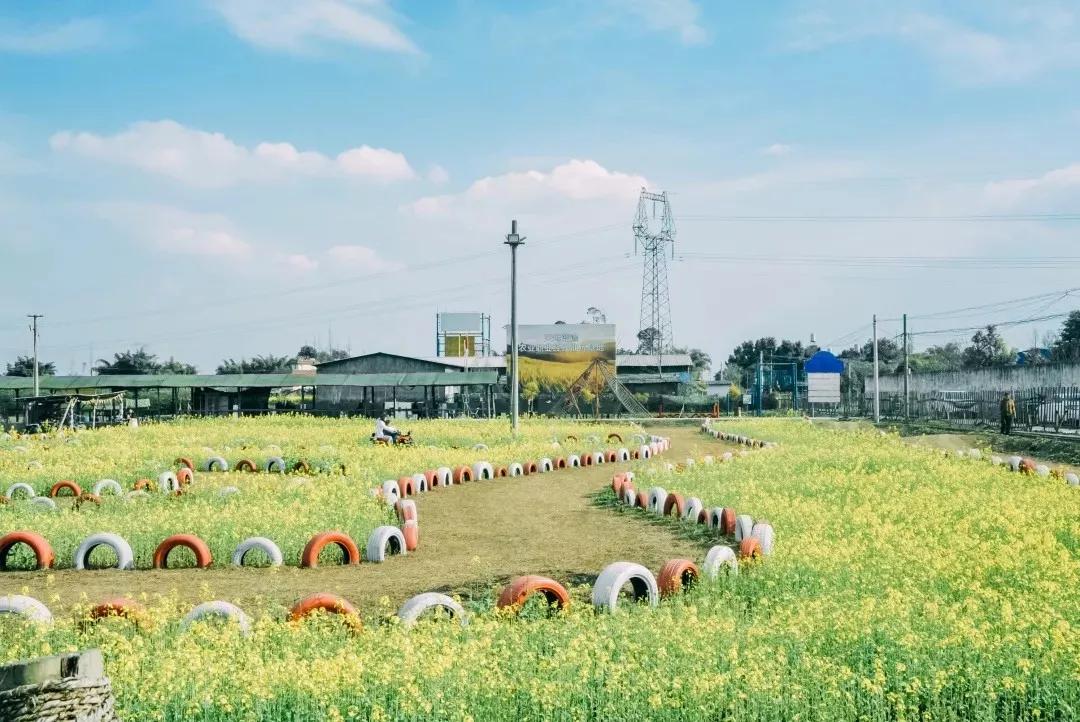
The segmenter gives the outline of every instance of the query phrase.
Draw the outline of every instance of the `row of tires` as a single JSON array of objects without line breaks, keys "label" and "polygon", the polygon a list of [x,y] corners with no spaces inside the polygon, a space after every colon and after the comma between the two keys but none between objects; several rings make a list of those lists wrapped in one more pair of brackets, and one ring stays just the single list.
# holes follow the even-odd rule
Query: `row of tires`
[{"label": "row of tires", "polygon": [[[1061,479],[1068,485],[1074,487],[1080,487],[1080,477],[1076,473],[1059,469],[1051,469],[1048,465],[1038,463],[1031,459],[1015,455],[1007,457],[992,455],[989,460],[993,465],[1004,466],[1014,472],[1045,477],[1052,477]],[[957,454],[962,457],[966,456],[977,459],[981,458],[982,454],[978,449],[970,449],[966,454],[962,451]]]},{"label": "row of tires", "polygon": [[755,448],[763,448],[775,446],[775,442],[769,442],[742,435],[719,431],[711,428],[711,419],[706,419],[701,426],[702,432],[711,435],[714,439],[742,445]]},{"label": "row of tires", "polygon": [[[286,461],[280,456],[272,456],[259,463],[249,458],[242,458],[231,466],[233,471],[244,472],[286,473],[290,469]],[[230,463],[223,457],[219,456],[210,456],[200,464],[204,472],[226,472],[230,470]],[[306,460],[301,459],[292,464],[291,471],[295,473],[311,473],[311,466]],[[176,462],[192,471],[196,470],[195,464],[189,457],[179,457]]]},{"label": "row of tires", "polygon": [[[419,548],[419,531],[414,507],[411,520],[403,520],[401,527],[386,525],[375,528],[369,535],[363,557],[369,562],[383,562],[389,556],[414,551]],[[35,532],[23,530],[9,532],[0,536],[0,572],[8,569],[8,558],[13,549],[24,544],[35,555],[35,569],[48,569],[54,566],[56,558],[53,548],[43,536]],[[133,549],[121,535],[104,532],[90,535],[80,543],[74,554],[73,565],[76,570],[87,569],[89,556],[98,547],[107,547],[112,550],[117,559],[115,569],[135,569]],[[328,531],[314,535],[306,544],[301,554],[300,566],[306,568],[318,567],[320,554],[329,546],[336,546],[341,550],[344,564],[360,564],[361,552],[349,535],[339,531]],[[186,548],[193,553],[197,568],[208,568],[213,562],[213,556],[207,544],[198,536],[191,534],[175,534],[164,539],[155,549],[152,559],[153,569],[167,569],[169,556],[176,548]],[[235,566],[243,566],[249,554],[255,550],[268,557],[271,566],[283,565],[283,554],[275,542],[265,537],[250,537],[239,543],[233,552],[230,563]]]},{"label": "row of tires", "polygon": [[611,486],[618,502],[632,508],[639,508],[661,517],[672,516],[688,523],[704,525],[726,536],[733,536],[739,547],[739,558],[753,558],[770,555],[773,549],[774,531],[770,523],[763,520],[755,521],[750,515],[738,514],[733,507],[715,507],[707,509],[699,498],[692,496],[687,497],[677,492],[670,492],[656,485],[647,491],[637,491],[633,485],[634,477],[633,472],[625,472],[614,475]]}]

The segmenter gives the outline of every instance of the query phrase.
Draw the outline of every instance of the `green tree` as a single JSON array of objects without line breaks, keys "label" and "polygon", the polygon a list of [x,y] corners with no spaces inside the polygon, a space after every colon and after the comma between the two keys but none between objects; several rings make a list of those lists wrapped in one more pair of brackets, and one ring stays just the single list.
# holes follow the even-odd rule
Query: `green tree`
[{"label": "green tree", "polygon": [[109,361],[105,359],[99,359],[94,369],[98,375],[138,375],[158,373],[161,369],[161,365],[157,360],[156,355],[148,353],[143,346],[135,350],[131,350],[115,353],[113,361]]},{"label": "green tree", "polygon": [[[32,377],[34,365],[33,357],[25,356],[19,356],[14,362],[7,364],[6,372],[6,376]],[[55,375],[55,364],[51,362],[44,362],[39,359],[38,366],[38,370],[39,376],[48,375]]]},{"label": "green tree", "polygon": [[316,363],[322,363],[349,358],[349,352],[342,349],[332,349],[321,350],[309,345],[303,345],[297,353],[297,358],[310,358],[314,359]]},{"label": "green tree", "polygon": [[[962,368],[963,358],[963,352],[959,344],[954,342],[950,342],[943,345],[929,347],[923,351],[909,353],[909,362],[912,373],[929,373],[945,371],[954,371]],[[897,368],[897,373],[903,373],[904,367],[902,359]]]},{"label": "green tree", "polygon": [[989,325],[979,330],[971,337],[971,345],[964,349],[962,355],[962,364],[964,369],[973,369],[1009,365],[1013,362],[1015,354],[1000,335],[994,325]]},{"label": "green tree", "polygon": [[197,370],[194,365],[182,362],[171,357],[160,366],[160,372],[164,373],[182,375],[192,375],[197,374]]},{"label": "green tree", "polygon": [[533,404],[540,392],[540,386],[536,379],[530,379],[521,387],[521,393],[527,403],[528,412],[533,412]]},{"label": "green tree", "polygon": [[216,369],[216,374],[265,373],[284,373],[289,371],[295,359],[287,356],[276,356],[269,354],[264,356],[256,356],[248,360],[243,359],[239,361],[230,358],[223,361]]},{"label": "green tree", "polygon": [[1064,323],[1059,336],[1053,347],[1053,361],[1058,362],[1080,362],[1080,309],[1070,312]]}]

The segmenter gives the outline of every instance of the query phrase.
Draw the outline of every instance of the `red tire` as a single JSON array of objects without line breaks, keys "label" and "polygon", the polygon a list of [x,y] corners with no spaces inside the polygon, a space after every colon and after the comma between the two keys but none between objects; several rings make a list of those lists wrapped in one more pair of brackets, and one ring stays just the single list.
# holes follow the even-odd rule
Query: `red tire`
[{"label": "red tire", "polygon": [[153,568],[158,569],[166,569],[168,557],[172,550],[178,547],[185,547],[194,553],[197,568],[206,568],[212,563],[212,555],[206,543],[197,536],[189,534],[176,534],[168,537],[159,544],[153,553]]},{"label": "red tire", "polygon": [[255,472],[257,468],[256,464],[251,459],[242,459],[236,463],[234,470],[240,472]]},{"label": "red tire", "polygon": [[395,503],[395,510],[400,521],[403,522],[411,520],[416,521],[416,512],[414,504],[403,505],[401,499]]},{"label": "red tire", "polygon": [[728,507],[723,509],[720,521],[720,532],[725,535],[730,535],[734,534],[736,526],[736,517],[735,510],[732,508]]},{"label": "red tire", "polygon": [[102,502],[101,496],[92,493],[84,491],[77,498],[74,505],[75,509],[79,509],[83,504],[90,503],[100,506]]},{"label": "red tire", "polygon": [[641,459],[640,458],[640,452],[637,450],[635,450],[631,452],[631,458],[635,460]]},{"label": "red tire", "polygon": [[561,609],[565,609],[570,603],[570,598],[566,589],[558,582],[546,577],[535,575],[529,575],[516,578],[502,590],[497,603],[498,608],[506,608],[519,609],[532,594],[543,594],[549,604],[557,606]]},{"label": "red tire", "polygon": [[417,521],[413,519],[404,522],[401,530],[405,540],[406,550],[411,552],[417,550],[419,546],[419,530]]},{"label": "red tire", "polygon": [[308,596],[298,601],[290,608],[289,621],[297,622],[315,611],[320,611],[340,615],[348,626],[356,631],[362,627],[358,611],[352,604],[341,596],[325,593],[317,593]]},{"label": "red tire", "polygon": [[49,542],[41,535],[31,531],[13,531],[0,536],[0,571],[7,570],[7,558],[12,548],[18,544],[24,544],[29,547],[34,554],[36,561],[36,569],[52,568],[55,562],[55,554]]},{"label": "red tire", "polygon": [[529,461],[524,466],[524,471],[526,475],[534,474],[538,473],[538,464],[534,461]]},{"label": "red tire", "polygon": [[297,473],[310,474],[311,470],[310,466],[306,460],[300,459],[293,465],[292,469],[293,473]]},{"label": "red tire", "polygon": [[678,518],[682,519],[685,509],[685,501],[681,494],[674,492],[668,494],[665,500],[663,510],[663,515],[667,516],[673,513]]},{"label": "red tire", "polygon": [[97,604],[89,611],[90,620],[98,620],[104,618],[117,616],[132,619],[137,619],[143,615],[145,608],[138,601],[122,597],[109,599]]},{"label": "red tire", "polygon": [[495,469],[494,474],[496,478],[505,478],[509,476],[509,469],[505,466],[500,466]]},{"label": "red tire", "polygon": [[195,471],[195,467],[193,461],[186,457],[178,457],[174,463],[186,467],[190,471]]},{"label": "red tire", "polygon": [[648,494],[643,491],[637,493],[636,500],[636,507],[644,509],[648,508]]},{"label": "red tire", "polygon": [[685,559],[674,559],[667,562],[661,567],[657,580],[660,593],[662,597],[667,597],[677,595],[694,584],[700,576],[699,570],[692,560]]},{"label": "red tire", "polygon": [[427,470],[423,472],[426,482],[428,491],[433,491],[439,489],[438,478],[438,473],[434,470]]},{"label": "red tire", "polygon": [[1026,474],[1034,474],[1037,466],[1034,460],[1026,458],[1021,461],[1019,468],[1019,472]]},{"label": "red tire", "polygon": [[472,472],[470,467],[462,465],[456,468],[453,473],[453,482],[456,484],[460,484],[472,480]]},{"label": "red tire", "polygon": [[619,461],[617,452],[613,451],[608,451],[606,455],[606,459],[608,463],[613,463]]},{"label": "red tire", "polygon": [[405,498],[409,496],[413,496],[415,494],[414,481],[411,476],[407,476],[399,478],[398,483],[401,498]]},{"label": "red tire", "polygon": [[177,482],[182,486],[191,484],[193,480],[194,475],[191,469],[185,466],[178,470],[176,474]]},{"label": "red tire", "polygon": [[583,466],[592,466],[594,462],[591,453],[585,453],[580,456],[581,464]]},{"label": "red tire", "polygon": [[49,494],[50,497],[55,498],[59,496],[59,492],[65,489],[69,490],[71,492],[71,496],[77,498],[82,494],[82,490],[76,482],[69,480],[63,480],[55,483],[51,488]]},{"label": "red tire", "polygon": [[562,457],[557,457],[554,462],[554,469],[566,469],[567,465],[566,459]]},{"label": "red tire", "polygon": [[614,474],[611,484],[611,487],[616,496],[621,497],[623,489],[628,482],[625,473]]},{"label": "red tire", "polygon": [[740,544],[739,553],[740,559],[756,559],[762,557],[762,552],[759,540],[755,537],[751,536],[743,539]]},{"label": "red tire", "polygon": [[698,513],[697,524],[708,525],[710,520],[709,514],[704,508]]},{"label": "red tire", "polygon": [[330,544],[335,544],[342,550],[346,565],[352,565],[359,564],[361,557],[359,549],[353,540],[346,533],[335,531],[320,533],[311,538],[305,546],[301,556],[301,567],[308,568],[314,568],[318,566],[318,558],[323,548]]},{"label": "red tire", "polygon": [[152,491],[156,490],[156,484],[152,480],[146,479],[140,479],[134,484],[133,489],[137,491],[142,490]]}]

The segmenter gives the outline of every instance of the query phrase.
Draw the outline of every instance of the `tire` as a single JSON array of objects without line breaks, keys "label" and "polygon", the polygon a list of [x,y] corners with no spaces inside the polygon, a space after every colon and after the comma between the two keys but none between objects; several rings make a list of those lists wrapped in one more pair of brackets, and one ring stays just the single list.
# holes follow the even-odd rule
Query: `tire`
[{"label": "tire", "polygon": [[23,491],[26,499],[33,499],[36,495],[36,493],[32,487],[32,486],[24,482],[18,482],[9,486],[4,495],[9,499],[13,501],[15,500],[14,492]]},{"label": "tire", "polygon": [[58,511],[58,508],[55,502],[52,498],[40,496],[36,496],[29,500],[29,505],[32,506],[41,508],[48,511]]},{"label": "tire", "polygon": [[722,571],[726,571],[730,575],[738,575],[738,561],[734,552],[730,547],[723,545],[717,545],[710,548],[706,555],[702,568],[703,573],[709,578],[713,579],[717,578]]},{"label": "tire", "polygon": [[137,601],[124,597],[116,597],[101,602],[92,607],[89,613],[89,619],[96,620],[111,617],[123,617],[133,620],[137,620],[145,614],[145,608]]},{"label": "tire", "polygon": [[181,622],[181,628],[187,631],[193,623],[209,618],[217,618],[236,623],[242,634],[246,636],[250,631],[251,622],[249,617],[238,607],[226,601],[217,600],[202,603],[196,606],[184,616]]},{"label": "tire", "polygon": [[1009,466],[1012,471],[1016,472],[1020,471],[1020,468],[1023,461],[1022,457],[1016,455],[1008,457],[1008,462]]},{"label": "tire", "polygon": [[525,463],[524,469],[526,475],[532,475],[538,473],[538,468],[537,462],[533,461]]},{"label": "tire", "polygon": [[383,482],[382,487],[382,495],[384,500],[388,505],[392,506],[395,504],[402,498],[399,487],[398,482],[393,480],[388,480]]},{"label": "tire", "polygon": [[619,473],[612,476],[611,488],[617,497],[622,497],[622,488],[630,482],[623,473]]},{"label": "tire", "polygon": [[650,489],[648,493],[648,503],[647,507],[650,512],[659,515],[663,515],[668,493],[664,488],[656,486]]},{"label": "tire", "polygon": [[557,470],[561,470],[567,468],[567,463],[565,457],[558,457],[553,461],[554,469]]},{"label": "tire", "polygon": [[723,510],[721,507],[714,507],[708,510],[708,527],[715,529],[721,529],[721,521]]},{"label": "tire", "polygon": [[761,549],[762,556],[768,556],[772,553],[774,537],[774,531],[772,525],[766,522],[758,522],[753,525],[750,536],[758,539]]},{"label": "tire", "polygon": [[1050,474],[1050,469],[1047,465],[1041,464],[1035,465],[1034,473],[1041,477],[1048,477]]},{"label": "tire", "polygon": [[208,472],[220,471],[223,472],[228,470],[229,466],[227,461],[223,457],[217,456],[212,456],[204,463],[204,470]]},{"label": "tire", "polygon": [[368,562],[378,563],[384,562],[389,555],[404,555],[407,551],[405,538],[401,530],[394,526],[386,525],[375,528],[369,536],[366,547],[365,556]]},{"label": "tire", "polygon": [[659,599],[659,591],[656,579],[650,571],[640,564],[622,561],[610,564],[602,570],[593,586],[592,595],[592,604],[598,608],[605,608],[612,613],[617,609],[620,592],[626,585],[630,583],[635,602],[647,600],[650,606],[657,606]]},{"label": "tire", "polygon": [[95,484],[92,488],[92,492],[100,497],[104,495],[107,489],[117,496],[122,496],[124,492],[120,484],[116,481],[112,479],[102,479]]},{"label": "tire", "polygon": [[458,621],[462,627],[468,626],[468,617],[463,607],[450,597],[443,594],[430,592],[417,595],[407,600],[398,611],[397,615],[404,627],[413,627],[425,613],[438,609],[445,610],[450,617]]},{"label": "tire", "polygon": [[349,602],[342,597],[336,595],[324,593],[316,593],[308,596],[298,601],[290,608],[289,621],[298,622],[313,612],[320,611],[340,615],[347,625],[355,631],[360,629],[361,625],[359,614],[356,608]]},{"label": "tire", "polygon": [[133,486],[133,491],[157,490],[157,484],[151,480],[147,479],[139,479]]},{"label": "tire", "polygon": [[302,551],[300,566],[304,568],[314,568],[318,566],[318,558],[321,551],[329,544],[337,545],[342,551],[345,557],[344,565],[355,565],[360,563],[360,553],[355,543],[347,534],[337,531],[329,531],[316,534],[310,539]]},{"label": "tire", "polygon": [[300,459],[293,465],[292,470],[293,473],[301,473],[307,475],[311,475],[311,468],[309,463],[305,459]]},{"label": "tire", "polygon": [[732,452],[724,452],[721,457],[721,462],[727,462],[731,461],[734,457]]},{"label": "tire", "polygon": [[636,498],[636,502],[635,507],[647,510],[648,508],[648,502],[649,498],[647,492],[638,492]]},{"label": "tire", "polygon": [[591,467],[594,463],[594,457],[589,453],[585,453],[580,456],[580,462],[583,467]]},{"label": "tire", "polygon": [[630,453],[628,449],[624,448],[620,448],[617,452],[618,460],[622,462],[626,462],[630,460]]},{"label": "tire", "polygon": [[164,493],[168,493],[181,490],[181,485],[175,473],[169,471],[160,473],[157,480],[159,489]]},{"label": "tire", "polygon": [[606,458],[603,452],[597,451],[592,453],[592,460],[594,465],[598,465],[606,463]]},{"label": "tire", "polygon": [[286,464],[283,458],[279,456],[272,456],[267,459],[265,466],[265,471],[268,473],[279,473],[284,474],[286,470]]},{"label": "tire", "polygon": [[80,496],[82,492],[81,488],[76,482],[69,480],[64,480],[56,482],[50,489],[49,496],[51,498],[55,498],[59,496],[59,492],[66,489],[71,492],[71,496],[76,498]]},{"label": "tire", "polygon": [[567,464],[568,468],[579,468],[581,465],[581,458],[577,455],[572,454],[567,457]]},{"label": "tire", "polygon": [[505,478],[509,476],[509,469],[505,466],[500,466],[495,469],[495,478]]},{"label": "tire", "polygon": [[247,472],[249,473],[256,472],[258,467],[251,459],[241,459],[235,464],[234,470],[238,472]]},{"label": "tire", "polygon": [[711,465],[715,463],[715,458],[711,455],[704,455],[701,462],[705,465]]},{"label": "tire", "polygon": [[683,515],[683,519],[692,523],[697,523],[700,515],[704,510],[703,504],[699,498],[695,497],[689,497],[686,501]]},{"label": "tire", "polygon": [[605,463],[615,463],[620,460],[616,451],[608,451],[605,455]]},{"label": "tire", "polygon": [[736,514],[733,508],[722,508],[720,522],[720,530],[723,535],[731,535],[735,534],[736,528]]},{"label": "tire", "polygon": [[751,536],[742,540],[739,549],[739,559],[754,559],[762,556],[760,541],[755,537]]},{"label": "tire", "polygon": [[538,473],[546,473],[550,472],[554,470],[554,464],[550,458],[545,457],[540,459],[537,463]]},{"label": "tire", "polygon": [[494,469],[490,463],[483,461],[472,464],[472,470],[473,478],[477,480],[490,480],[494,478]]},{"label": "tire", "polygon": [[639,450],[639,457],[644,460],[651,458],[652,454],[650,447],[646,445],[642,445]]},{"label": "tire", "polygon": [[453,481],[452,472],[449,467],[440,467],[436,470],[436,474],[438,481],[438,486],[447,487],[451,486]]},{"label": "tire", "polygon": [[168,556],[176,547],[183,547],[192,551],[195,556],[196,567],[201,569],[209,567],[212,562],[212,554],[206,543],[197,536],[190,534],[176,534],[168,537],[160,543],[154,551],[152,564],[154,569],[166,569]]},{"label": "tire", "polygon": [[685,468],[691,468],[695,466],[696,462],[693,458],[687,457],[684,462]]},{"label": "tire", "polygon": [[464,465],[455,468],[453,478],[454,484],[460,484],[466,482],[472,481],[472,471],[470,467]]},{"label": "tire", "polygon": [[419,544],[419,528],[416,520],[405,521],[401,528],[401,531],[405,541],[405,547],[407,551],[412,552],[417,551]]},{"label": "tire", "polygon": [[697,566],[690,559],[672,559],[663,565],[657,578],[661,597],[669,597],[682,593],[696,582],[700,576],[700,572]]},{"label": "tire", "polygon": [[403,523],[408,520],[417,520],[417,508],[414,501],[404,499],[398,501],[395,505],[395,510],[397,514],[399,521]]},{"label": "tire", "polygon": [[754,526],[752,516],[743,514],[736,517],[736,521],[734,534],[736,542],[740,542],[745,539],[750,537]]},{"label": "tire", "polygon": [[177,480],[181,486],[190,485],[194,480],[194,475],[192,471],[186,467],[181,467],[176,473]]},{"label": "tire", "polygon": [[194,464],[190,458],[186,457],[178,457],[174,462],[174,464],[188,468],[189,470],[193,472],[196,470]]},{"label": "tire", "polygon": [[668,493],[665,499],[662,512],[662,516],[674,515],[677,519],[681,519],[685,516],[686,503],[682,495],[676,492]]},{"label": "tire", "polygon": [[51,546],[45,537],[33,531],[13,531],[0,536],[0,571],[7,571],[7,558],[13,547],[19,544],[24,544],[33,552],[36,562],[35,569],[43,569],[52,568],[55,562],[55,555]]},{"label": "tire", "polygon": [[85,570],[87,560],[91,552],[99,546],[107,546],[112,548],[117,557],[115,568],[123,570],[134,568],[134,559],[132,550],[128,542],[118,535],[111,533],[95,533],[84,539],[74,553],[74,569],[79,570]]},{"label": "tire", "polygon": [[233,552],[231,561],[233,566],[243,566],[247,553],[256,549],[264,552],[270,559],[270,566],[283,566],[283,556],[279,547],[271,539],[264,537],[249,537],[240,543]]},{"label": "tire", "polygon": [[74,510],[79,510],[85,503],[91,503],[100,506],[102,502],[101,496],[92,493],[83,491],[76,499],[74,505]]},{"label": "tire", "polygon": [[622,500],[625,505],[632,508],[636,506],[637,494],[633,486],[628,483],[623,485],[622,490]]},{"label": "tire", "polygon": [[488,445],[482,443],[478,443],[473,446],[473,450],[478,451],[488,451]]},{"label": "tire", "polygon": [[50,610],[40,601],[32,597],[21,595],[0,596],[0,618],[4,615],[16,615],[40,624],[50,624],[53,620],[53,616]]},{"label": "tire", "polygon": [[612,443],[616,442],[619,443],[623,443],[623,438],[617,433],[609,433],[606,439],[606,443]]},{"label": "tire", "polygon": [[1076,487],[1080,485],[1080,477],[1075,473],[1069,472],[1065,474],[1065,482],[1070,486]]},{"label": "tire", "polygon": [[549,578],[537,575],[527,575],[515,578],[501,592],[497,602],[497,608],[507,608],[518,611],[528,598],[534,594],[543,594],[550,605],[554,605],[563,610],[571,603],[569,594],[563,585]]},{"label": "tire", "polygon": [[523,467],[520,463],[514,462],[509,465],[508,472],[510,477],[518,477],[524,475],[524,471]]},{"label": "tire", "polygon": [[416,491],[414,482],[411,476],[406,476],[398,479],[398,486],[400,493],[400,498],[403,499],[415,495]]},{"label": "tire", "polygon": [[136,489],[126,493],[124,496],[124,500],[129,503],[138,499],[144,499],[149,497],[149,494],[144,490],[140,489]]}]

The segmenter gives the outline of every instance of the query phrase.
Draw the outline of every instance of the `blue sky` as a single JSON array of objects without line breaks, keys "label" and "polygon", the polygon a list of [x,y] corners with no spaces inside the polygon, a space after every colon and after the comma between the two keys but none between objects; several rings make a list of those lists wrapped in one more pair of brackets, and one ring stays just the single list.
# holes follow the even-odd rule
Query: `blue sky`
[{"label": "blue sky", "polygon": [[[341,0],[206,0],[181,3],[7,3],[0,17],[0,359],[30,350],[23,313],[43,312],[43,356],[78,373],[93,359],[136,344],[211,370],[222,358],[293,352],[306,342],[420,354],[432,354],[435,311],[488,311],[498,329],[507,319],[507,256],[500,239],[516,217],[529,240],[522,252],[522,321],[580,320],[589,305],[603,308],[628,346],[637,328],[641,272],[630,231],[639,187],[670,191],[679,235],[670,271],[675,343],[705,348],[719,361],[743,338],[765,335],[839,340],[877,314],[891,318],[1045,293],[1075,284],[1075,264],[1032,265],[1029,259],[1076,255],[1078,221],[1037,216],[1080,212],[1080,11],[1070,2],[808,2],[744,3],[696,0],[612,0],[532,2]],[[926,330],[1068,310],[1069,299],[921,325]],[[828,262],[866,256],[1020,258],[1015,267],[989,268],[968,261],[876,264]],[[1056,323],[1011,330],[1010,341],[1025,346]],[[875,221],[828,220],[870,215]]]}]

